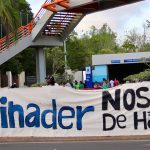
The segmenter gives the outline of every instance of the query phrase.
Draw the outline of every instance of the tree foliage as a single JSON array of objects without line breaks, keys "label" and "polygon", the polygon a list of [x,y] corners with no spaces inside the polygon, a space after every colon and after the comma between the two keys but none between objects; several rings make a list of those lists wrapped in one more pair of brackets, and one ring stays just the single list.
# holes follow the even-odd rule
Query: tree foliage
[{"label": "tree foliage", "polygon": [[[87,56],[89,56],[88,51],[86,48],[85,46],[84,48],[83,41],[77,38],[75,33],[74,32],[68,40],[67,43],[67,54],[68,64],[71,69],[76,70],[74,69],[81,70],[82,70],[87,63],[91,63],[91,59]],[[86,58],[88,57],[89,59]]]},{"label": "tree foliage", "polygon": [[106,24],[105,24],[99,29],[97,29],[93,26],[91,27],[90,34],[89,42],[92,43],[90,47],[94,53],[95,54],[97,54],[101,51],[99,50],[106,49],[110,49],[114,51],[116,47],[117,43],[116,45],[116,33],[113,32],[110,27]]},{"label": "tree foliage", "polygon": [[72,33],[68,39],[67,42],[67,50],[68,56],[67,54],[68,61],[68,65],[69,65],[71,69],[83,70],[87,65],[92,64],[92,60],[91,62],[92,56],[93,54],[108,53],[114,53],[117,46],[116,39],[116,35],[107,24],[105,24],[99,29],[98,29],[94,26],[91,27],[89,32],[88,34],[86,33],[81,37],[78,36],[77,33],[73,32]]},{"label": "tree foliage", "polygon": [[[25,1],[27,0],[0,0],[0,22],[3,26],[3,35],[7,35],[7,37],[10,32],[15,32],[20,25],[20,12],[22,11],[25,13],[29,12],[29,22],[32,18],[32,13],[29,4]],[[31,49],[31,48],[24,51],[11,59],[2,65],[0,67],[1,72],[12,71],[13,74],[17,74],[24,70],[25,72],[26,70],[27,74],[35,74],[35,53],[34,49]],[[26,20],[22,15],[22,21]]]},{"label": "tree foliage", "polygon": [[114,52],[110,49],[102,49],[100,52],[100,54],[113,54]]},{"label": "tree foliage", "polygon": [[0,0],[0,16],[1,24],[2,24],[4,29],[6,32],[6,34],[9,34],[9,32],[15,32],[19,26],[20,24],[20,11],[22,10],[26,10],[24,11],[30,10],[29,4],[25,1],[27,0]]},{"label": "tree foliage", "polygon": [[130,51],[131,49],[131,53],[133,51],[138,51],[138,52],[142,51],[146,51],[144,49],[146,44],[149,43],[148,38],[149,40],[149,35],[148,28],[144,23],[142,29],[143,29],[139,34],[136,28],[135,28],[127,32],[125,38],[126,36],[124,43],[127,47],[128,44],[129,48],[128,50]]},{"label": "tree foliage", "polygon": [[46,55],[47,69],[46,69],[49,74],[53,74],[54,75],[58,73],[59,72],[63,72],[64,70],[64,53],[62,48],[60,47],[61,48],[57,47],[53,47],[55,48],[47,48],[46,51]]},{"label": "tree foliage", "polygon": [[22,72],[23,71],[27,72],[26,73],[26,75],[35,75],[36,69],[35,51],[35,49],[30,48],[17,55],[11,59],[0,66],[0,69],[2,73],[5,73],[6,71],[10,71],[14,74],[16,75]]},{"label": "tree foliage", "polygon": [[124,81],[136,82],[137,81],[150,81],[150,69],[148,69],[144,71],[137,74],[126,76],[128,77],[124,78]]},{"label": "tree foliage", "polygon": [[122,46],[126,52],[136,52],[137,47],[131,42],[128,40],[124,41],[124,42]]},{"label": "tree foliage", "polygon": [[150,51],[150,43],[146,43],[143,47],[143,49],[141,51],[145,52],[143,51],[147,52],[145,51]]},{"label": "tree foliage", "polygon": [[[106,24],[105,24],[100,28],[99,29],[94,26],[91,27],[89,32],[84,34],[80,36],[75,32],[73,31],[68,38],[66,42],[67,48],[67,67],[73,70],[81,70],[85,69],[85,66],[92,64],[92,55],[99,54],[109,54],[120,53],[133,52],[137,51],[137,49],[140,51],[150,51],[150,43],[147,38],[144,43],[143,41],[142,41],[140,45],[137,45],[138,42],[137,42],[140,38],[139,37],[144,37],[145,33],[143,31],[143,34],[138,34],[135,29],[135,31],[131,30],[131,32],[128,32],[124,41],[122,45],[117,43],[116,37],[117,39],[117,37],[116,33],[112,31],[110,27]],[[14,58],[2,65],[0,68],[3,72],[10,70],[16,74],[23,70],[25,71],[27,75],[35,75],[36,73],[35,67],[36,65],[35,54],[35,50],[34,49],[24,50],[21,54],[19,54]],[[46,60],[47,74],[63,74],[65,69],[64,68],[64,52],[63,47],[52,47],[54,48],[49,48],[45,49],[46,55]],[[145,36],[148,37],[148,35]],[[143,38],[140,39],[143,40],[143,39]]]}]

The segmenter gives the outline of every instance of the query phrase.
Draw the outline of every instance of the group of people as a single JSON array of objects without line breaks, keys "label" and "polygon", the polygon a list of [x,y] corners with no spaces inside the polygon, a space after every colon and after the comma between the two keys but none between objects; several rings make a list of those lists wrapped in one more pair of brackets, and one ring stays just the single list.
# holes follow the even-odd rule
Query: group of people
[{"label": "group of people", "polygon": [[85,88],[85,84],[81,81],[79,83],[76,79],[73,83],[68,81],[65,85],[65,86],[74,88],[75,89],[84,89]]},{"label": "group of people", "polygon": [[[100,83],[96,82],[93,84],[93,88],[96,89],[106,89],[114,87],[119,85],[119,81],[115,78],[116,79],[112,80],[109,81],[104,78],[102,82]],[[71,87],[75,89],[82,89],[87,88],[85,83],[81,82],[83,81],[78,82],[76,79],[73,83],[69,82],[66,83],[65,86]]]},{"label": "group of people", "polygon": [[114,80],[110,80],[110,81],[109,84],[110,82],[110,87],[114,87],[119,85],[119,81],[115,78]]},{"label": "group of people", "polygon": [[[67,81],[66,83],[62,83],[58,84],[60,85],[68,87],[71,87],[75,89],[81,89],[85,88],[85,84],[81,81],[79,83],[76,79],[73,83],[68,80]],[[46,79],[47,84],[52,86],[56,85],[56,84],[55,80],[53,76],[48,76],[44,79]]]},{"label": "group of people", "polygon": [[[109,81],[104,78],[103,77],[103,81],[99,83],[97,81],[94,83],[93,84],[93,88],[96,89],[106,89],[114,87],[119,85],[119,81],[115,78],[113,81],[112,79]],[[86,88],[86,84],[81,81],[79,83],[76,79],[74,82],[70,82],[69,80],[64,84],[59,84],[67,87],[70,87],[76,89],[82,89]],[[50,85],[54,86],[56,84],[55,80],[53,76],[48,76],[45,78],[48,85]]]},{"label": "group of people", "polygon": [[93,86],[94,89],[106,89],[114,87],[119,85],[119,81],[115,78],[113,81],[112,79],[109,81],[104,78],[102,82],[101,83],[95,82]]}]

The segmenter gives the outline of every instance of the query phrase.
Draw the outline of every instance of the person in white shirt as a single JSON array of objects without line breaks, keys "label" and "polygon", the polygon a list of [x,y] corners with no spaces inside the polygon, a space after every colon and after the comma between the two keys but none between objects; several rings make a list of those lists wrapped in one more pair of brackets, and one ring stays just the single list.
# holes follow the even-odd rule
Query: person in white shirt
[{"label": "person in white shirt", "polygon": [[114,81],[112,80],[110,80],[110,86],[111,88],[114,87]]}]

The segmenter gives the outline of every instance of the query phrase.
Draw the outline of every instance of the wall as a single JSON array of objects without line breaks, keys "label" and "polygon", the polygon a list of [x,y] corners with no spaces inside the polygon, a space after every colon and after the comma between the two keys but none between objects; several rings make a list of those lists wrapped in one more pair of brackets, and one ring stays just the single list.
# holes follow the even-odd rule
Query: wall
[{"label": "wall", "polygon": [[100,66],[95,66],[95,70],[93,70],[93,82],[97,82],[95,81],[100,82],[103,80],[104,77],[107,81],[108,77],[108,70],[106,65],[102,65]]}]

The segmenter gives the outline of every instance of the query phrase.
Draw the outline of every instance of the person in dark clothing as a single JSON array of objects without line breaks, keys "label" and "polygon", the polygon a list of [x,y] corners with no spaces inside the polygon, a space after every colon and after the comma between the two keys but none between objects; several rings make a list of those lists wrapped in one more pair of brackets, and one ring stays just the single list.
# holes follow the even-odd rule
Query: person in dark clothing
[{"label": "person in dark clothing", "polygon": [[54,86],[55,84],[55,80],[53,76],[51,76],[50,81],[50,85]]},{"label": "person in dark clothing", "polygon": [[12,88],[17,88],[17,84],[15,83],[13,83],[11,87]]},{"label": "person in dark clothing", "polygon": [[48,85],[50,85],[50,76],[49,75],[45,77],[45,79]]},{"label": "person in dark clothing", "polygon": [[53,76],[49,77],[51,76],[49,75],[45,78],[48,85],[53,85],[51,86],[55,85],[55,80]]}]

